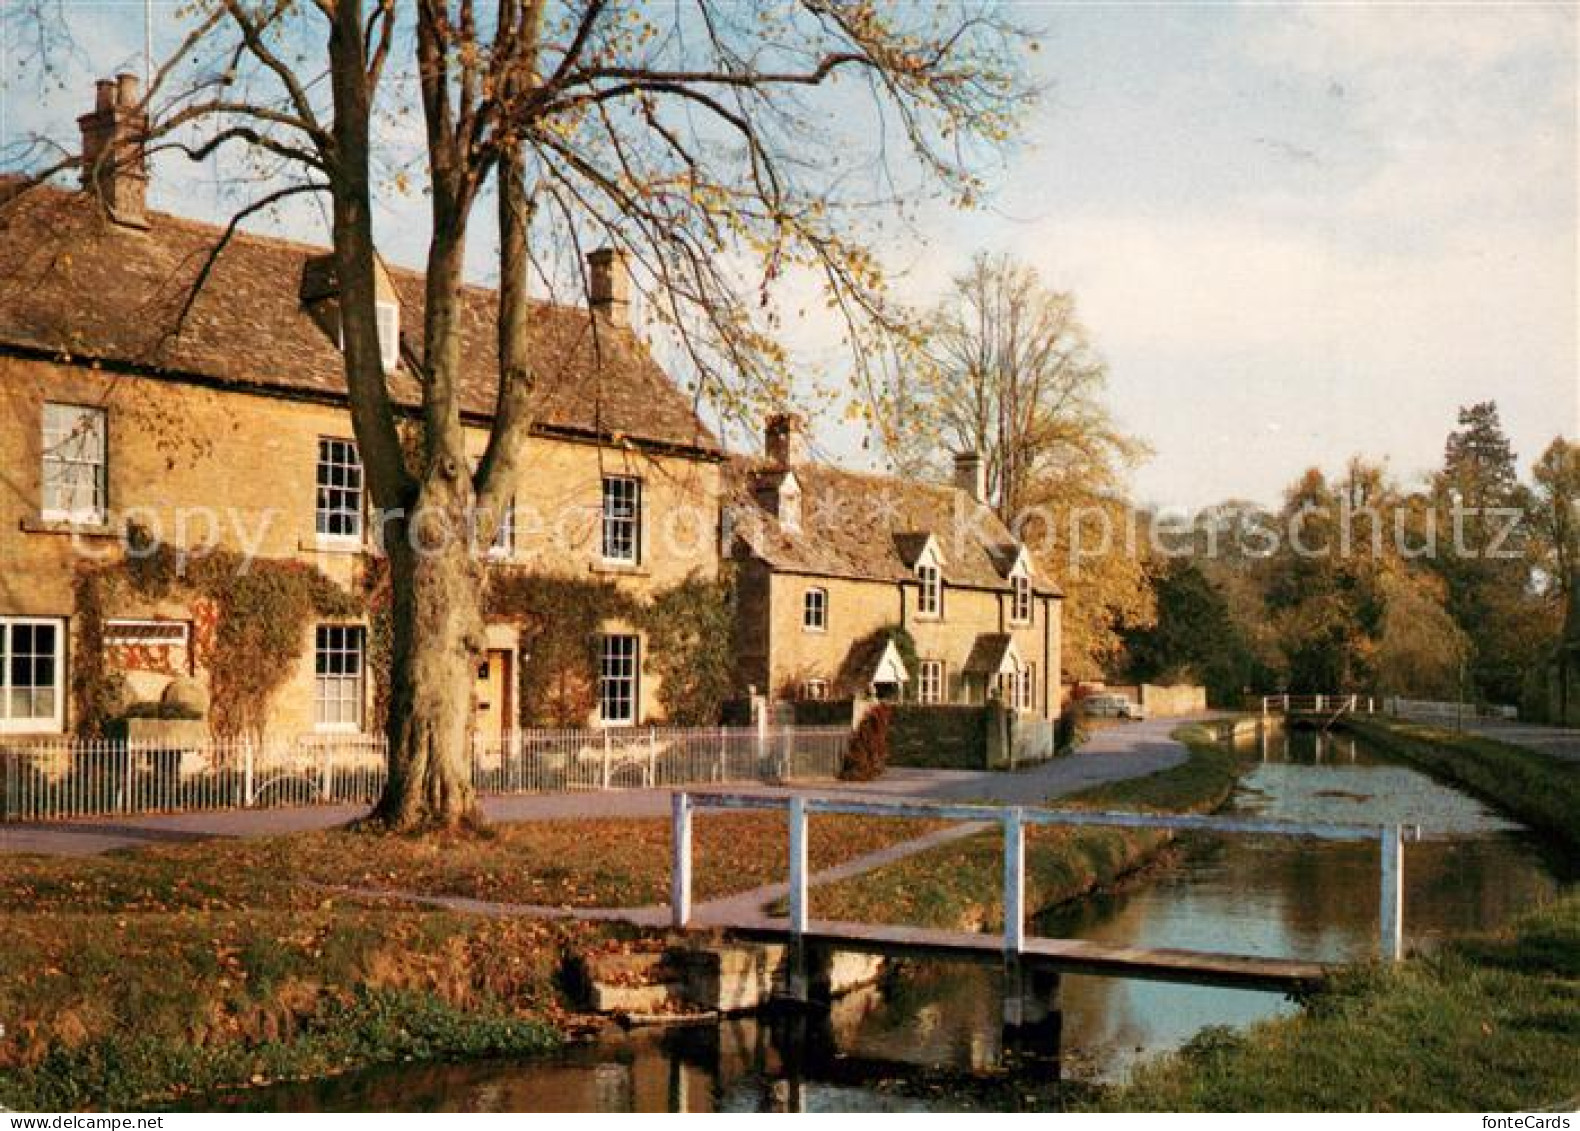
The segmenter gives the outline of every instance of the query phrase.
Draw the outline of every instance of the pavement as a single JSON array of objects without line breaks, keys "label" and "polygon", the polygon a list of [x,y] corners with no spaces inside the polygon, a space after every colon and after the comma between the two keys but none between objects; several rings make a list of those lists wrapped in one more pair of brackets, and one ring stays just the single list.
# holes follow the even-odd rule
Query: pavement
[{"label": "pavement", "polygon": [[[895,768],[875,782],[810,784],[789,787],[743,784],[724,787],[728,791],[781,797],[797,792],[871,799],[1035,804],[1103,783],[1147,775],[1184,762],[1187,750],[1168,735],[1185,720],[1175,718],[1129,723],[1096,732],[1076,753],[1015,773],[933,769]],[[258,837],[338,827],[366,814],[365,806],[326,806],[101,818],[56,822],[0,825],[0,853],[83,856],[162,843],[222,837]],[[493,822],[666,816],[670,811],[672,788],[556,794],[489,796],[480,801],[486,817]]]},{"label": "pavement", "polygon": [[1580,763],[1580,730],[1525,723],[1478,719],[1464,723],[1465,730],[1502,742],[1523,747],[1562,761]]}]

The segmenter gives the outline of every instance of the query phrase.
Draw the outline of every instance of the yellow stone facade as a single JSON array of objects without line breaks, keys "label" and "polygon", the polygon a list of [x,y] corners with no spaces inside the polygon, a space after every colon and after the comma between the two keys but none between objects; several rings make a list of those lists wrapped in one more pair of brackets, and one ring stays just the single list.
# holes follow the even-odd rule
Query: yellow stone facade
[{"label": "yellow stone facade", "polygon": [[[355,587],[368,560],[366,547],[325,545],[314,534],[319,439],[353,436],[346,407],[267,393],[203,386],[24,356],[0,355],[0,613],[0,617],[55,618],[66,628],[65,670],[59,682],[66,703],[60,725],[20,729],[71,731],[70,682],[74,579],[80,566],[118,557],[127,521],[135,521],[168,545],[199,550],[205,546],[309,563],[346,588]],[[613,577],[632,594],[644,597],[693,575],[717,577],[720,468],[715,458],[539,435],[531,439],[516,497],[514,564],[576,578]],[[45,402],[102,408],[107,416],[107,524],[99,529],[46,522],[41,515],[42,418]],[[601,562],[601,496],[603,475],[633,476],[642,482],[642,549],[636,566],[614,567]],[[314,652],[307,640],[300,665],[275,701],[269,733],[287,737],[314,731]],[[168,604],[105,610],[108,617],[189,620],[191,610]],[[640,723],[660,718],[657,680],[644,674],[639,683]],[[513,625],[490,628],[490,646],[517,662],[518,641]],[[135,690],[156,696],[159,680],[132,680]],[[480,456],[487,434],[475,428],[468,444]]]}]

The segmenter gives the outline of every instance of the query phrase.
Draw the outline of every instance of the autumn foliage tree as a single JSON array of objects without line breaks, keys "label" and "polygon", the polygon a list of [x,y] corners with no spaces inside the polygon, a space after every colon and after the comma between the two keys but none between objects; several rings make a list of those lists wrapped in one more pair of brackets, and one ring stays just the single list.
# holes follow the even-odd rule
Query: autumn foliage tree
[{"label": "autumn foliage tree", "polygon": [[[264,183],[236,221],[291,194],[327,197],[353,428],[389,561],[392,601],[389,782],[376,817],[392,829],[461,825],[478,819],[465,759],[471,674],[484,643],[480,569],[468,541],[487,546],[521,475],[538,371],[529,347],[529,276],[554,279],[553,252],[604,243],[627,254],[652,319],[669,329],[700,388],[726,410],[785,398],[792,380],[768,315],[775,287],[790,278],[815,280],[845,327],[857,369],[908,330],[886,297],[881,269],[855,218],[929,185],[961,203],[978,195],[977,160],[1007,136],[1025,92],[1015,74],[1019,35],[988,2],[924,6],[826,0],[691,0],[662,7],[602,0],[197,0],[183,9],[184,37],[148,91],[148,143],[204,160],[237,149],[257,163]],[[380,170],[404,164],[431,206],[420,356],[406,359],[420,389],[421,445],[404,452],[378,338],[374,209],[389,180]],[[498,239],[498,394],[484,458],[474,471],[466,455],[459,400],[461,292],[468,242],[481,217],[492,220]],[[421,139],[414,156],[400,149],[401,130],[384,128],[408,89],[421,109]],[[29,0],[11,13],[28,17],[41,46],[51,33],[54,8]],[[834,122],[855,123],[854,143],[836,155],[829,147]],[[475,541],[446,534],[475,528]]]}]

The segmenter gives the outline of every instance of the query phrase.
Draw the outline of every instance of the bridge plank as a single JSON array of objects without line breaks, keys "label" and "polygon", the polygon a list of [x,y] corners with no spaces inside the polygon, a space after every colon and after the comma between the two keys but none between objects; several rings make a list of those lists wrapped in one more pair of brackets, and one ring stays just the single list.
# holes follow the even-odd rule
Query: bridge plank
[{"label": "bridge plank", "polygon": [[[1237,987],[1293,990],[1315,988],[1329,976],[1329,967],[1321,963],[1246,955],[1221,954],[1178,949],[1133,947],[1072,939],[1027,938],[1020,958],[1024,964],[1062,971]],[[841,922],[812,921],[803,937],[806,943],[823,947],[914,958],[927,956],[999,963],[1005,955],[1002,936],[973,932]],[[791,937],[786,920],[762,920],[723,928],[734,936],[780,940]]]}]

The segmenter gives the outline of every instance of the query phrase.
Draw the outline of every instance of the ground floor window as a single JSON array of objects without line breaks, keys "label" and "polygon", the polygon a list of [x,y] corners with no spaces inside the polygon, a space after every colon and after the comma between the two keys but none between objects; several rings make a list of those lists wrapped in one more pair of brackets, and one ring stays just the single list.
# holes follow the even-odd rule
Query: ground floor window
[{"label": "ground floor window", "polygon": [[635,635],[609,634],[602,638],[599,687],[599,718],[604,725],[631,725],[637,721],[639,641]]},{"label": "ground floor window", "polygon": [[825,701],[829,699],[830,691],[828,681],[821,679],[809,679],[804,681],[801,686],[801,699],[809,701]]},{"label": "ground floor window", "polygon": [[1031,712],[1036,709],[1036,687],[1035,664],[1028,664],[1020,674],[1020,693],[1017,706],[1022,711]]},{"label": "ground floor window", "polygon": [[922,660],[919,666],[918,694],[920,702],[924,704],[940,703],[944,701],[944,662],[937,660]]},{"label": "ground floor window", "polygon": [[362,730],[365,695],[365,629],[354,625],[321,625],[316,628],[315,649],[315,725],[321,730],[358,731]]},{"label": "ground floor window", "polygon": [[63,729],[64,715],[63,675],[64,621],[52,618],[0,617],[0,733],[57,732]]}]

